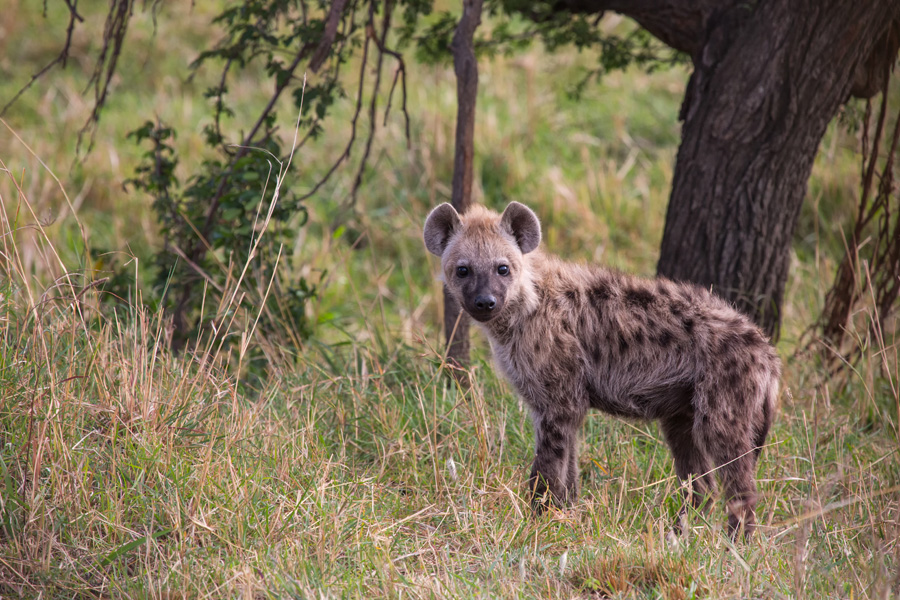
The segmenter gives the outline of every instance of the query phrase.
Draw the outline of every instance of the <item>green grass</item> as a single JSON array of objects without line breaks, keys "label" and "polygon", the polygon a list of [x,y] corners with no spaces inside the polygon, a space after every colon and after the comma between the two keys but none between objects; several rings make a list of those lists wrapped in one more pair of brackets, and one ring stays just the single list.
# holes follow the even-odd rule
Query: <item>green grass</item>
[{"label": "green grass", "polygon": [[[175,357],[166,349],[167,319],[138,306],[113,313],[101,306],[85,246],[133,253],[143,265],[158,243],[146,198],[119,191],[139,158],[123,135],[158,112],[184,132],[177,142],[183,157],[203,158],[198,133],[204,116],[192,96],[204,87],[169,75],[193,58],[191,47],[213,35],[206,13],[163,11],[155,39],[147,17],[133,27],[146,63],[140,77],[127,70],[97,134],[96,148],[73,169],[74,137],[90,107],[80,94],[89,64],[89,38],[71,71],[56,72],[34,87],[6,120],[33,152],[2,127],[0,140],[0,381],[0,597],[254,598],[307,597],[882,598],[898,593],[900,561],[897,341],[868,346],[854,372],[832,376],[797,341],[819,311],[840,250],[840,230],[853,212],[856,168],[853,137],[834,127],[822,145],[798,235],[779,352],[786,363],[782,407],[760,465],[760,535],[735,547],[723,534],[723,506],[692,518],[693,532],[673,548],[666,537],[680,502],[671,461],[655,425],[627,423],[594,413],[584,427],[581,457],[583,498],[571,509],[532,518],[521,493],[533,448],[528,413],[492,369],[484,343],[477,332],[472,390],[460,390],[441,370],[437,265],[421,246],[421,225],[429,208],[448,198],[454,123],[454,80],[450,69],[410,64],[413,143],[407,151],[397,113],[379,135],[352,229],[332,236],[332,218],[352,183],[353,168],[346,169],[309,204],[311,222],[285,252],[284,273],[318,282],[322,293],[308,309],[316,331],[302,346],[253,328],[254,314],[236,314],[206,347]],[[544,222],[547,247],[571,259],[596,261],[647,275],[653,274],[678,137],[677,115],[686,75],[683,71],[612,73],[576,103],[564,94],[591,56],[532,52],[483,65],[477,131],[476,195],[495,208],[514,198],[535,207]],[[0,98],[8,97],[55,48],[44,34],[25,36],[12,22],[43,32],[47,26],[31,9],[19,4],[0,17],[15,34],[0,65]],[[285,184],[302,190],[323,171],[346,139],[346,102],[326,136],[294,158],[299,173]],[[218,342],[242,338],[269,359],[269,378],[251,383],[241,362]],[[258,82],[249,78],[232,90],[246,116],[260,103]],[[867,331],[863,310],[856,335]],[[38,158],[61,178],[58,186]],[[282,110],[285,131],[294,119]]]}]

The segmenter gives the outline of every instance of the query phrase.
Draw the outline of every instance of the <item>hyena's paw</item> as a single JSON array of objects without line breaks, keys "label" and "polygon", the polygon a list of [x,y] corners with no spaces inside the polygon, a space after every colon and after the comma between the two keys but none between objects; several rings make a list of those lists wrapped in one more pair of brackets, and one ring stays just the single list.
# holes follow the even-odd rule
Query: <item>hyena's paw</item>
[{"label": "hyena's paw", "polygon": [[737,541],[738,539],[749,540],[756,527],[756,522],[753,502],[732,500],[727,504],[728,518],[728,533],[732,540]]},{"label": "hyena's paw", "polygon": [[546,479],[541,475],[535,475],[530,478],[527,492],[533,512],[537,515],[542,515],[549,507],[558,508],[565,508],[571,504],[575,499],[564,489],[554,490],[553,487],[548,485]]},{"label": "hyena's paw", "polygon": [[544,477],[537,475],[531,477],[528,483],[527,494],[534,514],[539,515],[543,514],[552,504],[552,495]]}]

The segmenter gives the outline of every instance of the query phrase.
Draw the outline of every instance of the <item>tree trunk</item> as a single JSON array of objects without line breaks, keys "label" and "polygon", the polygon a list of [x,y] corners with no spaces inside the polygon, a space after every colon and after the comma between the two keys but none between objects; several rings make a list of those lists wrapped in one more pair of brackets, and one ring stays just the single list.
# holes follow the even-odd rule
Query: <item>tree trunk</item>
[{"label": "tree trunk", "polygon": [[869,98],[879,91],[896,60],[900,38],[900,3],[896,0],[668,0],[551,0],[547,3],[505,0],[506,5],[537,21],[547,18],[548,10],[597,15],[609,9],[630,17],[663,42],[692,56],[694,67],[682,109],[683,130],[658,266],[661,275],[708,285],[753,317],[769,334],[777,334],[793,233],[817,148],[831,119],[850,96]]},{"label": "tree trunk", "polygon": [[769,0],[750,5],[741,2],[708,18],[704,42],[694,56],[694,68],[682,108],[683,129],[658,266],[659,275],[706,285],[754,318],[771,335],[777,335],[793,234],[817,148],[830,121],[850,95],[858,69],[872,54],[873,48],[900,13],[899,3],[883,0]]},{"label": "tree trunk", "polygon": [[[473,46],[474,32],[480,23],[483,0],[463,0],[463,11],[451,44],[457,81],[457,91],[458,107],[451,203],[460,215],[470,207],[473,177],[475,112],[478,82],[478,70]],[[447,360],[458,366],[468,365],[469,359],[469,331],[470,319],[444,286],[444,325],[447,342]]]}]

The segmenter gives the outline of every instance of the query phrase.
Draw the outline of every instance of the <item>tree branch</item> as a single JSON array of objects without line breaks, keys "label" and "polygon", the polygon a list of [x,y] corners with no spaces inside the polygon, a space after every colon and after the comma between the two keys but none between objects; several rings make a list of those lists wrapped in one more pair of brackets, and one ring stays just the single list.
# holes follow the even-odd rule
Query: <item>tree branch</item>
[{"label": "tree branch", "polygon": [[133,11],[133,0],[111,0],[109,10],[104,28],[103,43],[92,74],[85,91],[93,85],[95,100],[90,117],[79,132],[76,153],[80,150],[84,135],[91,130],[91,137],[88,147],[88,152],[93,145],[94,132],[91,128],[99,122],[100,113],[106,101],[110,86],[115,73],[118,61]]},{"label": "tree branch", "polygon": [[[702,46],[708,21],[717,11],[725,10],[742,0],[558,0],[552,4],[551,13],[564,11],[574,14],[600,14],[606,11],[614,11],[631,18],[668,46],[680,51],[694,55]],[[534,20],[546,20],[548,11],[537,12],[534,8],[526,9],[525,14]]]},{"label": "tree branch", "polygon": [[900,47],[900,19],[891,22],[883,36],[875,45],[867,60],[862,63],[857,67],[854,81],[851,91],[851,96],[859,98],[871,98],[883,89],[897,58]]},{"label": "tree branch", "polygon": [[4,116],[6,112],[32,85],[55,65],[61,64],[65,69],[72,42],[72,38],[76,21],[80,22],[84,21],[83,17],[77,13],[77,0],[64,0],[69,10],[69,21],[66,32],[66,37],[63,47],[58,56],[48,63],[31,77],[31,78],[14,96],[11,100],[6,103],[0,111],[0,117]]},{"label": "tree branch", "polygon": [[[548,14],[563,11],[575,14],[601,14],[605,11],[613,11],[633,19],[640,25],[668,46],[696,57],[705,44],[710,22],[718,14],[722,14],[739,5],[752,5],[740,0],[556,0],[548,13],[545,5],[543,11],[539,8],[542,3],[529,3],[520,10],[531,19],[538,21],[548,18]],[[900,10],[895,10],[889,26],[881,39],[876,43],[867,59],[857,66],[850,96],[869,99],[882,89],[885,76],[897,59],[900,48]],[[519,0],[510,0],[517,4]]]},{"label": "tree branch", "polygon": [[350,197],[345,209],[349,209],[355,207],[358,191],[361,186],[365,168],[370,154],[376,130],[376,117],[378,93],[380,88],[384,56],[383,48],[389,31],[391,16],[391,0],[385,0],[384,16],[380,41],[374,27],[374,1],[370,6],[369,22],[367,26],[368,35],[373,39],[379,51],[373,88],[370,101],[369,115],[370,129],[350,194]]},{"label": "tree branch", "polygon": [[309,68],[314,74],[318,72],[331,50],[342,15],[346,4],[346,0],[334,0],[331,5],[322,37],[316,50],[309,62]]},{"label": "tree branch", "polygon": [[339,156],[329,169],[309,191],[299,197],[298,201],[302,201],[307,199],[312,196],[329,180],[332,175],[343,162],[350,157],[351,151],[356,139],[357,126],[359,117],[361,113],[364,92],[365,74],[368,58],[369,45],[371,37],[366,35],[359,72],[357,99],[353,117],[351,121],[351,130],[349,139],[342,154]]}]

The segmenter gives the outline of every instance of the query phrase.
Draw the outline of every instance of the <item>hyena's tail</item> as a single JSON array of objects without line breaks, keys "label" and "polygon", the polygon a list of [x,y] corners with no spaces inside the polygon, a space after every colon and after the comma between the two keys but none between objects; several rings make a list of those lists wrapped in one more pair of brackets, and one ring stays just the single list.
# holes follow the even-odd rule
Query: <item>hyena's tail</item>
[{"label": "hyena's tail", "polygon": [[759,457],[765,442],[767,436],[773,422],[776,410],[779,387],[779,373],[780,369],[776,367],[769,375],[769,378],[764,387],[764,395],[761,407],[761,414],[757,417],[756,424],[756,436],[754,441],[756,457]]}]

